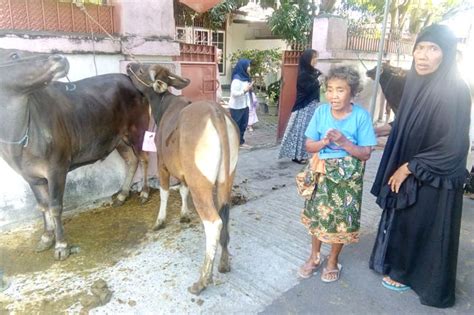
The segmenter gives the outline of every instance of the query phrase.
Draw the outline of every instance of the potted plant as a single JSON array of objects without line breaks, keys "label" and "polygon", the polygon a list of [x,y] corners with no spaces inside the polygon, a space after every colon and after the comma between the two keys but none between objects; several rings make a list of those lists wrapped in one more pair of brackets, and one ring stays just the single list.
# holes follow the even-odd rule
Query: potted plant
[{"label": "potted plant", "polygon": [[268,85],[267,90],[268,95],[267,100],[268,110],[268,114],[276,116],[277,114],[278,116],[279,100],[280,92],[281,80],[278,80]]}]

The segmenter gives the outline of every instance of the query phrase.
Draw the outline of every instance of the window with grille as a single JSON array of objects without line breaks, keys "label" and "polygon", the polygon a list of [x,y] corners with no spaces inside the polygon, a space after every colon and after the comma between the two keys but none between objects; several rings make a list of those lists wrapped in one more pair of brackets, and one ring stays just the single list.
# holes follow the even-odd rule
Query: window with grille
[{"label": "window with grille", "polygon": [[225,65],[226,61],[225,46],[225,31],[221,30],[213,31],[209,29],[198,27],[176,27],[175,36],[175,40],[181,42],[193,44],[206,45],[213,45],[217,47],[222,50],[222,58],[220,63],[218,63],[219,73],[224,76],[225,72]]},{"label": "window with grille", "polygon": [[212,33],[212,40],[211,44],[217,47],[222,50],[222,58],[220,62],[219,64],[218,62],[219,73],[223,75],[225,74],[225,61],[226,57],[225,50],[225,32],[223,31],[211,31]]}]

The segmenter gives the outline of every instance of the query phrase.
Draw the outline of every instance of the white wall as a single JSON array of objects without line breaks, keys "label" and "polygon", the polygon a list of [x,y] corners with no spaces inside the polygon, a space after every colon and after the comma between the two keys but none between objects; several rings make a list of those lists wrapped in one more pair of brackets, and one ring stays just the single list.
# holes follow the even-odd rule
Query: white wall
[{"label": "white wall", "polygon": [[226,39],[226,50],[225,54],[226,62],[226,69],[225,76],[220,77],[221,84],[225,85],[229,85],[231,82],[230,77],[231,79],[231,72],[232,70],[230,60],[230,56],[239,49],[245,49],[245,34],[249,25],[246,24],[232,23],[227,26]]},{"label": "white wall", "polygon": [[[144,0],[140,1],[120,0],[112,0],[115,7],[115,19],[120,34],[124,36],[122,43],[106,37],[97,38],[94,42],[81,34],[36,34],[32,36],[25,34],[8,34],[0,36],[0,47],[46,53],[56,52],[64,54],[70,62],[69,80],[74,81],[100,74],[123,72],[126,61],[135,58],[142,61],[152,62],[156,61],[165,62],[171,62],[173,56],[179,55],[179,44],[173,41],[175,27],[172,0]],[[110,200],[110,196],[119,190],[125,177],[125,164],[115,150],[109,157],[92,165],[84,166],[73,171],[68,174],[64,199],[64,206],[65,210],[89,207],[96,201]],[[36,211],[36,201],[29,187],[19,174],[15,173],[0,157],[0,231],[33,218],[39,217],[40,213]],[[97,73],[94,64],[94,55],[97,68]],[[156,155],[150,163],[156,162]],[[131,53],[135,56],[126,56]]]},{"label": "white wall", "polygon": [[263,23],[250,24],[244,23],[230,23],[227,25],[226,40],[227,48],[225,54],[227,59],[226,66],[226,72],[225,76],[220,76],[221,84],[228,85],[231,83],[231,72],[232,70],[230,62],[230,56],[238,50],[258,49],[259,50],[278,48],[282,51],[288,47],[284,41],[279,39],[256,39],[255,36],[266,34]]}]

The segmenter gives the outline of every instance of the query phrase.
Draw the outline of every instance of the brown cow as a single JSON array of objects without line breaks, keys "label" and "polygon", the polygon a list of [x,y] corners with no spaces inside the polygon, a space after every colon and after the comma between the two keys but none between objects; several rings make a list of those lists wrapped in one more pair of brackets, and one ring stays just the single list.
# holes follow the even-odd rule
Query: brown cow
[{"label": "brown cow", "polygon": [[[155,141],[157,148],[161,203],[154,229],[163,228],[165,223],[170,174],[181,181],[180,191],[182,199],[181,217],[182,221],[188,221],[187,195],[190,190],[197,211],[203,223],[206,237],[206,254],[199,280],[190,287],[189,291],[194,294],[198,294],[212,281],[212,267],[219,240],[222,247],[222,252],[218,270],[223,273],[230,270],[228,247],[228,226],[231,190],[238,158],[239,142],[239,132],[234,122],[221,106],[211,101],[202,101],[190,103],[186,98],[173,95],[168,91],[168,87],[181,89],[189,85],[189,80],[181,78],[167,69],[158,65],[146,65],[130,64],[127,70],[134,83],[148,98],[158,129]],[[217,204],[214,203],[213,192],[216,187]]]},{"label": "brown cow", "polygon": [[[66,58],[56,55],[34,54],[20,51],[0,49],[0,118],[0,156],[27,181],[34,194],[44,218],[44,231],[36,251],[44,251],[55,244],[55,258],[61,260],[67,258],[71,251],[65,237],[61,216],[63,208],[63,197],[67,173],[76,168],[106,158],[115,148],[128,163],[127,176],[118,198],[122,202],[129,192],[131,182],[140,158],[146,171],[147,162],[146,155],[141,152],[141,142],[149,121],[148,104],[145,98],[135,87],[128,76],[123,74],[107,74],[70,83],[51,82],[55,79],[66,75],[69,65]],[[147,198],[148,190],[145,176],[143,198]]]}]

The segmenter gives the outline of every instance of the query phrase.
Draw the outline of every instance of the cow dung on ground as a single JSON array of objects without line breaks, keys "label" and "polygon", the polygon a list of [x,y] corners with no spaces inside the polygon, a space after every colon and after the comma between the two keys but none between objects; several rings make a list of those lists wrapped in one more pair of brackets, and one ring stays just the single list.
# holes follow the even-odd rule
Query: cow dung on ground
[{"label": "cow dung on ground", "polygon": [[[97,268],[115,265],[122,258],[132,255],[139,244],[156,241],[171,246],[181,230],[202,224],[193,210],[190,224],[169,224],[157,237],[157,232],[152,232],[152,226],[156,218],[159,202],[159,194],[158,190],[153,190],[149,202],[141,204],[138,193],[133,194],[130,199],[125,205],[118,207],[106,206],[96,209],[71,215],[65,214],[64,223],[68,233],[68,239],[71,245],[79,249],[78,253],[71,255],[68,260],[56,262],[49,251],[35,253],[36,241],[44,229],[39,222],[33,229],[27,228],[6,232],[0,234],[0,266],[4,271],[7,278],[19,276],[27,277],[36,273],[54,268],[60,273],[68,272],[81,275],[89,275]],[[10,309],[14,303],[15,311],[28,311],[28,313],[55,313],[63,311],[80,301],[86,303],[92,302],[87,308],[102,305],[110,296],[109,289],[105,283],[96,283],[95,287],[100,288],[92,290],[91,283],[81,293],[67,294],[62,293],[58,299],[53,298],[57,295],[49,289],[39,290],[32,290],[31,294],[44,294],[44,298],[39,301],[35,299],[21,301],[0,297],[0,313]],[[179,191],[171,190],[168,202],[169,216],[168,220],[179,217],[181,202]],[[89,296],[95,290],[99,299],[95,295]],[[237,198],[246,199],[244,195]]]}]

